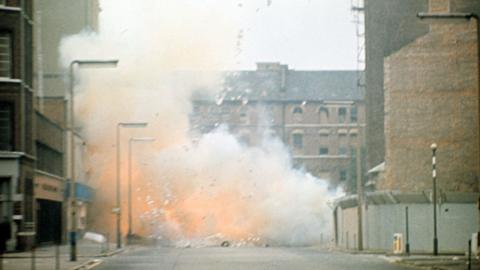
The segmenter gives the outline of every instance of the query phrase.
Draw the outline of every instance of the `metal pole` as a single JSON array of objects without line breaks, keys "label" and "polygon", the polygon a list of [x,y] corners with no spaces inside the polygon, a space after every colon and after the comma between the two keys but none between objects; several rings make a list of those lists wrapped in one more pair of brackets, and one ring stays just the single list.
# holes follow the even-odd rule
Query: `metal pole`
[{"label": "metal pole", "polygon": [[438,254],[438,246],[437,225],[437,189],[436,184],[437,186],[436,175],[436,154],[437,146],[435,143],[431,145],[432,153],[432,167],[433,189],[433,228],[434,232],[433,247],[433,255],[437,256]]},{"label": "metal pole", "polygon": [[71,175],[70,184],[70,205],[71,217],[70,240],[70,261],[76,261],[77,259],[76,233],[77,228],[76,207],[77,201],[76,203],[75,176],[75,164],[74,141],[74,78],[74,65],[78,62],[73,60],[70,64],[70,78],[69,76],[70,82],[69,88],[70,100],[70,122],[69,126],[70,134],[70,171]]},{"label": "metal pole", "polygon": [[408,255],[410,255],[410,251],[409,234],[409,216],[408,205],[405,209],[406,221],[406,253]]},{"label": "metal pole", "polygon": [[59,270],[60,268],[60,243],[57,243],[55,246],[55,270]]},{"label": "metal pole", "polygon": [[116,233],[117,247],[119,250],[122,246],[121,233],[121,216],[120,195],[121,197],[120,190],[120,131],[121,123],[117,124],[116,139],[117,156],[116,161],[116,212],[117,216],[116,225]]},{"label": "metal pole", "polygon": [[[359,251],[363,250],[363,227],[362,229],[363,221],[363,208],[362,210],[363,204],[363,188],[361,168],[361,139],[359,135],[358,137],[357,135],[356,154],[356,177],[357,185],[358,207],[357,211],[358,219],[358,249]],[[358,125],[358,130],[360,136],[360,134],[360,125]]]},{"label": "metal pole", "polygon": [[471,238],[468,242],[468,260],[467,262],[468,268],[466,269],[471,270],[472,260],[471,261],[472,246],[472,242]]},{"label": "metal pole", "polygon": [[132,144],[133,140],[131,139],[129,140],[128,157],[128,235],[127,237],[129,241],[132,235],[132,198],[131,200],[132,192],[131,193],[132,186],[132,165],[131,167],[132,159]]},{"label": "metal pole", "polygon": [[35,253],[35,241],[32,246],[31,253],[31,270],[35,270],[36,266],[35,257],[36,256]]}]

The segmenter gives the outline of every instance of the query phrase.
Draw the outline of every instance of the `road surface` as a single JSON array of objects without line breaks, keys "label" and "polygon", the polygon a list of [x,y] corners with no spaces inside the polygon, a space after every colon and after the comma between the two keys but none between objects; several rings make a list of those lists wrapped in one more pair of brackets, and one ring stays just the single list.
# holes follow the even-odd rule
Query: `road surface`
[{"label": "road surface", "polygon": [[148,270],[152,269],[179,270],[210,270],[223,269],[236,270],[244,269],[249,270],[280,269],[297,269],[354,270],[383,270],[387,269],[398,270],[405,270],[410,269],[390,263],[375,255],[355,255],[337,252],[332,252],[311,248],[220,248],[186,248],[182,249],[168,248],[145,248],[120,254],[104,260],[105,261],[94,270],[112,270],[129,269]]}]

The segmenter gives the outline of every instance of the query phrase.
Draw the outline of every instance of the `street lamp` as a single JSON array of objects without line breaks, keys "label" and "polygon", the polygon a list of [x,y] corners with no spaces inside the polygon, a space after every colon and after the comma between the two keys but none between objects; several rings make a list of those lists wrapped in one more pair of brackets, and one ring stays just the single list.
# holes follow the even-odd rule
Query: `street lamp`
[{"label": "street lamp", "polygon": [[117,249],[121,248],[122,244],[121,239],[121,204],[120,199],[121,195],[120,188],[120,134],[120,127],[129,128],[143,128],[147,126],[148,122],[121,122],[117,124],[116,137],[117,159],[116,157],[117,162],[116,167],[116,206],[115,211],[117,216],[116,225],[116,231]]},{"label": "street lamp", "polygon": [[129,240],[132,236],[132,182],[132,167],[131,165],[132,161],[132,157],[133,151],[132,146],[134,142],[151,142],[155,141],[155,138],[151,137],[146,137],[142,138],[134,137],[135,138],[130,138],[129,142],[128,155],[128,209],[128,227],[127,240]]},{"label": "street lamp", "polygon": [[[92,68],[92,67],[99,68],[111,68],[116,67],[119,61],[117,60],[74,60],[70,62],[69,69],[69,97],[70,95],[69,122],[68,128],[70,135],[70,173],[71,175],[69,192],[70,194],[71,217],[70,240],[70,261],[76,261],[77,253],[76,241],[77,227],[77,218],[76,216],[77,208],[75,180],[75,175],[74,130],[74,91],[75,77],[74,66]],[[64,113],[65,122],[67,119],[67,111],[65,108]]]},{"label": "street lamp", "polygon": [[437,146],[436,142],[431,144],[432,154],[432,167],[433,189],[433,228],[434,232],[433,247],[433,253],[436,257],[438,254],[438,248],[437,227],[437,205],[436,207],[437,202],[436,177],[436,154]]}]

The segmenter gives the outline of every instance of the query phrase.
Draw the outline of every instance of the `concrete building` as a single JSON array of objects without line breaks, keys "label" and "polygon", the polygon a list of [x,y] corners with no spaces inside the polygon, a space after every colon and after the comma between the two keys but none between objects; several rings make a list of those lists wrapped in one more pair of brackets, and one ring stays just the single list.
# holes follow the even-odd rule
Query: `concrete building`
[{"label": "concrete building", "polygon": [[[402,233],[404,241],[409,232],[411,252],[428,253],[433,251],[434,225],[432,181],[432,151],[429,146],[435,142],[438,146],[436,153],[437,213],[438,245],[440,253],[465,253],[469,239],[479,230],[477,201],[479,197],[479,132],[478,104],[479,100],[478,29],[475,20],[457,19],[423,20],[428,32],[384,58],[384,112],[385,162],[370,170],[372,177],[368,183],[374,191],[339,199],[335,206],[336,239],[338,246],[346,248],[392,251],[393,233]],[[426,12],[443,14],[478,10],[480,3],[473,1],[430,0]],[[409,231],[407,232],[406,206],[409,210]]]},{"label": "concrete building", "polygon": [[256,145],[261,143],[266,130],[271,130],[289,147],[296,165],[316,176],[330,181],[332,187],[343,185],[351,192],[355,177],[354,161],[352,157],[357,144],[363,145],[364,113],[363,93],[357,89],[357,71],[299,71],[288,69],[288,66],[277,63],[258,63],[256,71],[240,71],[227,74],[223,91],[216,101],[202,97],[195,97],[191,120],[193,129],[201,133],[207,132],[222,124],[226,124],[232,133],[236,134],[245,144]]},{"label": "concrete building", "polygon": [[34,237],[32,233],[35,231],[34,194],[35,160],[34,104],[33,75],[32,65],[33,57],[33,24],[32,20],[33,12],[32,1],[2,0],[0,4],[0,193],[0,220],[3,228],[8,228],[9,233],[6,237],[6,246],[8,250],[29,248],[32,244]]}]

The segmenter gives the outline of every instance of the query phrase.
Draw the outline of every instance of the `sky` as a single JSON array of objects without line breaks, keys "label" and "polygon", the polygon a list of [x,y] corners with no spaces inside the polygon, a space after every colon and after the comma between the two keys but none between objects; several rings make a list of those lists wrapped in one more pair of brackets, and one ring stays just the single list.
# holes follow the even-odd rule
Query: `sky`
[{"label": "sky", "polygon": [[230,29],[235,29],[236,40],[231,42],[235,47],[235,61],[228,65],[226,69],[255,69],[255,62],[280,62],[298,70],[323,70],[356,69],[356,45],[355,26],[350,8],[351,0],[175,0],[139,0],[135,6],[132,1],[116,0],[101,0],[102,9],[101,20],[103,24],[114,23],[116,28],[122,31],[128,31],[141,15],[141,21],[144,25],[146,18],[153,24],[163,24],[157,17],[164,17],[170,20],[178,20],[177,25],[202,23],[204,21],[214,25],[229,25]]}]

